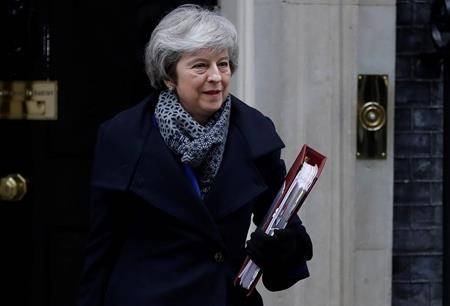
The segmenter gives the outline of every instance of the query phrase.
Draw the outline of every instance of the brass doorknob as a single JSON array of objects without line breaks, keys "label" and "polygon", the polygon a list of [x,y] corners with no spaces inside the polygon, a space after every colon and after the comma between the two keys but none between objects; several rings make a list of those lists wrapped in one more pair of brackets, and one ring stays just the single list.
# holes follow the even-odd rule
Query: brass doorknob
[{"label": "brass doorknob", "polygon": [[27,191],[27,183],[26,179],[19,174],[11,174],[7,176],[0,179],[0,200],[9,201],[20,201],[25,195]]}]

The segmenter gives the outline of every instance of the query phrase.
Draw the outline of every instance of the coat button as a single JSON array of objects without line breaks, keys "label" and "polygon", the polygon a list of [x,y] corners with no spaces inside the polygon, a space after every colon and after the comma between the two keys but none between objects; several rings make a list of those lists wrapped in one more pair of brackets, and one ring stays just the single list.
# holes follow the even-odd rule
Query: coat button
[{"label": "coat button", "polygon": [[224,261],[224,256],[221,252],[217,252],[214,254],[214,258],[216,262],[221,263]]}]

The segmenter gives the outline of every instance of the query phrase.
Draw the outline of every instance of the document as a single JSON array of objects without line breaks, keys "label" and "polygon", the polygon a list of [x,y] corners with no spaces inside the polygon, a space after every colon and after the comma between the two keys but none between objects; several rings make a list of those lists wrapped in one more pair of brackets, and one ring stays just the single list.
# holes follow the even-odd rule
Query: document
[{"label": "document", "polygon": [[[326,157],[306,145],[304,145],[297,158],[286,176],[283,184],[273,202],[271,208],[266,216],[261,229],[268,235],[273,235],[276,229],[284,229],[292,216],[296,214],[319,177],[325,163]],[[250,291],[256,286],[261,274],[260,269],[248,256],[243,264],[241,269],[234,283]]]}]

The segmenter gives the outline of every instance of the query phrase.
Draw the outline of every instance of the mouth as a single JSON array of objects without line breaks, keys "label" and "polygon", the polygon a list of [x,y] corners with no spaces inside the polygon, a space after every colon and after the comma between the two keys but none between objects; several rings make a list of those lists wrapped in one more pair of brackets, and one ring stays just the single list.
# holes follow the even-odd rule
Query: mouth
[{"label": "mouth", "polygon": [[209,91],[204,91],[205,94],[210,95],[216,95],[222,92],[220,91],[222,90],[207,90]]}]

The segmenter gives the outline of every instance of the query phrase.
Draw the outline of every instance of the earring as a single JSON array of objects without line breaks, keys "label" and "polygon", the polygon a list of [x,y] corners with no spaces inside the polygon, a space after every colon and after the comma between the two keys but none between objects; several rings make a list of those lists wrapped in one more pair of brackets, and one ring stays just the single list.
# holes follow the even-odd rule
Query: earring
[{"label": "earring", "polygon": [[174,91],[175,87],[172,82],[166,81],[165,84],[166,86],[169,91]]}]

